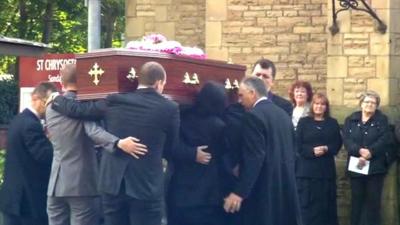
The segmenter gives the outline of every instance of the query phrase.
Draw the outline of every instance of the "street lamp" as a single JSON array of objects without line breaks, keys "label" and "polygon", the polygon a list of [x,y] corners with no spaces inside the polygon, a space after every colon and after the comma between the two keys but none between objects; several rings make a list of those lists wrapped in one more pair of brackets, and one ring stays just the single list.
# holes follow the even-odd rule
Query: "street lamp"
[{"label": "street lamp", "polygon": [[[336,35],[339,31],[339,27],[337,23],[337,16],[340,12],[348,10],[353,10],[362,11],[367,13],[375,19],[378,23],[378,31],[383,34],[386,33],[387,27],[387,26],[377,15],[371,8],[369,4],[364,0],[332,0],[332,7],[333,23],[331,27],[328,29],[330,30],[332,35]],[[340,2],[339,3],[340,8],[336,10],[336,2]],[[359,5],[362,3],[363,7]],[[370,2],[369,0],[366,1]]]}]

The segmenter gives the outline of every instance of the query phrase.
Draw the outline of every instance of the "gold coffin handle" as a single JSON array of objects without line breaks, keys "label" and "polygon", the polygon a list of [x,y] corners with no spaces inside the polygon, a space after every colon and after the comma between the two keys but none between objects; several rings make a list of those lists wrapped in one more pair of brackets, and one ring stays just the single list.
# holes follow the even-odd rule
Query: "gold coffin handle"
[{"label": "gold coffin handle", "polygon": [[229,90],[238,89],[239,87],[239,81],[236,79],[231,82],[231,81],[228,77],[225,82],[225,89]]},{"label": "gold coffin handle", "polygon": [[130,71],[126,77],[129,81],[134,82],[135,79],[138,78],[138,75],[137,75],[135,70],[134,67],[131,67]]},{"label": "gold coffin handle", "polygon": [[187,71],[184,75],[182,82],[182,83],[192,85],[199,85],[200,83],[199,76],[195,73],[194,72],[191,78],[190,75]]}]

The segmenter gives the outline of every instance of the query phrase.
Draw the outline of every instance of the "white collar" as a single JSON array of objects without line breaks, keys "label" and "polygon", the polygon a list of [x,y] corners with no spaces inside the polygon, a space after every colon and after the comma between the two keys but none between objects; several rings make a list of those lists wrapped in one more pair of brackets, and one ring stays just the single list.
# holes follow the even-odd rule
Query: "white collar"
[{"label": "white collar", "polygon": [[137,88],[137,89],[141,89],[150,88],[150,86],[146,86],[146,85],[139,84]]},{"label": "white collar", "polygon": [[254,103],[253,107],[254,107],[260,102],[264,100],[268,100],[269,99],[265,96],[264,96],[260,98]]}]

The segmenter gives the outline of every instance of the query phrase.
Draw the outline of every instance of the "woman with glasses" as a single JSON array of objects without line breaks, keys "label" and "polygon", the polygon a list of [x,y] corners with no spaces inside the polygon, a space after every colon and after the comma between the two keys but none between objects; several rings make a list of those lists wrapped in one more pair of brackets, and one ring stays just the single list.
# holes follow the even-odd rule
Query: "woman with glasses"
[{"label": "woman with glasses", "polygon": [[325,95],[318,93],[313,96],[309,116],[300,119],[297,128],[296,133],[298,156],[296,163],[296,176],[302,215],[303,224],[308,225],[338,225],[336,197],[336,170],[334,157],[338,152],[342,145],[342,140],[340,132],[340,128],[336,119],[330,117],[329,102]]},{"label": "woman with glasses", "polygon": [[296,81],[291,87],[289,91],[289,96],[294,106],[293,112],[292,115],[292,120],[295,130],[300,119],[309,115],[310,107],[310,103],[313,96],[312,88],[310,83],[305,81]]},{"label": "woman with glasses", "polygon": [[[346,118],[343,130],[343,137],[344,145],[348,153],[348,165],[350,162],[350,156],[358,169],[352,169],[348,172],[351,182],[351,192],[352,196],[351,205],[351,225],[380,225],[380,218],[381,198],[384,179],[388,167],[386,158],[391,146],[391,135],[387,117],[378,109],[380,102],[380,97],[375,91],[367,91],[360,96],[360,111],[355,112]],[[364,169],[364,173],[360,171]]]}]

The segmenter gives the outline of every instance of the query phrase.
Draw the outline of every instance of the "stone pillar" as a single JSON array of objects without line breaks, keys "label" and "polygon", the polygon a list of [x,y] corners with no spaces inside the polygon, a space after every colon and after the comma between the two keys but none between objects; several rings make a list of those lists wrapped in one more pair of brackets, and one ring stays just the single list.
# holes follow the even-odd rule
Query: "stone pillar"
[{"label": "stone pillar", "polygon": [[[371,7],[388,27],[386,34],[382,34],[376,29],[377,25],[374,19],[364,12],[356,11],[343,11],[338,16],[338,24],[340,28],[340,32],[333,36],[328,31],[327,74],[326,85],[327,95],[330,100],[333,114],[342,123],[345,117],[354,111],[359,109],[358,102],[358,95],[365,90],[373,90],[379,93],[381,97],[381,108],[389,117],[391,121],[399,117],[398,108],[400,101],[399,90],[400,60],[399,56],[400,50],[400,9],[400,0],[371,0]],[[397,193],[397,165],[393,165],[386,179],[382,201],[383,208],[382,215],[384,225],[399,225]],[[338,207],[341,224],[348,225],[350,220],[350,187],[348,179],[344,176],[346,161],[346,154],[344,150],[337,158],[338,178]],[[332,1],[328,0],[328,26],[332,26]]]},{"label": "stone pillar", "polygon": [[228,60],[228,49],[222,46],[222,22],[227,20],[227,0],[206,0],[206,19],[205,25],[206,29],[206,33],[205,35],[206,39],[205,43],[206,47],[206,51],[208,58],[222,60]]}]

